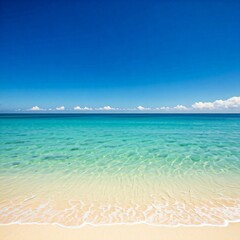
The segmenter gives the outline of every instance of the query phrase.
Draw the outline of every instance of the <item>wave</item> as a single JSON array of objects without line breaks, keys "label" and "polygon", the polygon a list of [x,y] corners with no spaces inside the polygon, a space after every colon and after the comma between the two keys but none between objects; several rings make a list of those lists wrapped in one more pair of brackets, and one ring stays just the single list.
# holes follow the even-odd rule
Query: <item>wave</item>
[{"label": "wave", "polygon": [[88,225],[95,226],[122,224],[145,224],[153,226],[166,226],[170,227],[187,226],[226,226],[231,222],[240,222],[240,199],[224,199],[224,204],[219,202],[213,204],[210,200],[209,205],[201,205],[195,206],[191,203],[185,204],[177,201],[171,204],[161,205],[163,204],[153,203],[149,205],[139,205],[135,204],[129,207],[117,204],[109,205],[99,205],[96,203],[85,204],[80,201],[68,201],[68,206],[61,207],[55,206],[51,202],[36,204],[31,204],[27,201],[20,203],[2,205],[0,208],[0,225],[19,224],[51,224],[63,227],[77,228]]}]

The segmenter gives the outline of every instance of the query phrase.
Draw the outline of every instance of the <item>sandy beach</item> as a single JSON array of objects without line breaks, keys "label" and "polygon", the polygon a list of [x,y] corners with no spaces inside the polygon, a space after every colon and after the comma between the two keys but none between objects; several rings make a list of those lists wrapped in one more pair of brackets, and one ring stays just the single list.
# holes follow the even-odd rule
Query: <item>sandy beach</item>
[{"label": "sandy beach", "polygon": [[[240,240],[240,216],[240,201],[239,134],[240,124],[239,117],[225,116],[217,118],[203,115],[193,116],[153,116],[144,115],[140,117],[128,116],[38,117],[34,116],[23,117],[0,118],[2,128],[0,140],[1,150],[0,159],[0,240],[66,240],[84,239],[89,240],[101,239],[173,240]],[[9,129],[15,134],[9,135]],[[202,135],[203,128],[207,133]],[[227,222],[230,226],[224,227]]]},{"label": "sandy beach", "polygon": [[98,226],[99,227],[89,226],[85,226],[81,228],[63,228],[59,226],[49,225],[35,225],[31,224],[27,225],[12,225],[0,226],[0,240],[46,240],[44,239],[52,240],[56,239],[61,240],[75,240],[79,239],[94,240],[113,240],[111,239],[120,240],[136,240],[134,239],[143,240],[197,240],[240,240],[240,223],[232,223],[225,227],[204,226],[202,227],[161,227],[145,225],[142,224],[132,225]]},{"label": "sandy beach", "polygon": [[240,57],[240,0],[192,1],[179,0],[161,1],[138,0],[128,1],[88,1],[64,0],[58,1],[2,0],[0,6],[0,191],[0,240],[240,240]]}]

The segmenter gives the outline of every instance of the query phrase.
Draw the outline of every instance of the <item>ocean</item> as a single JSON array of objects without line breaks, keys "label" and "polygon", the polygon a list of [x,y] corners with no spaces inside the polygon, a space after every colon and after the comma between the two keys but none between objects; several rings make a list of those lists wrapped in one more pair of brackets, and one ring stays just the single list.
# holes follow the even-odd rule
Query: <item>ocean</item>
[{"label": "ocean", "polygon": [[99,225],[106,224],[130,224],[141,223],[172,226],[185,225],[226,225],[229,221],[240,221],[240,114],[0,114],[0,224],[23,223],[36,223],[41,224],[52,223],[67,227],[79,227],[85,224]]}]

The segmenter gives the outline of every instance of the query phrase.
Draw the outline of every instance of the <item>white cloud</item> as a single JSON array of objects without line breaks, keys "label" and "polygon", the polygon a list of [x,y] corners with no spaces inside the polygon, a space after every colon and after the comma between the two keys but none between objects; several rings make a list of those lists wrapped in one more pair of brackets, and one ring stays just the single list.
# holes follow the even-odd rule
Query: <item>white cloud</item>
[{"label": "white cloud", "polygon": [[63,106],[59,107],[56,107],[56,110],[62,111],[65,110],[65,107]]},{"label": "white cloud", "polygon": [[[224,112],[224,110],[234,110],[240,111],[240,96],[236,96],[225,100],[221,100],[221,99],[210,102],[204,102],[202,101],[196,102],[190,106],[186,106],[179,104],[173,107],[165,106],[155,108],[145,107],[140,105],[140,106],[133,108],[122,108],[112,107],[108,105],[103,107],[96,108],[86,107],[77,106],[73,107],[73,110],[86,111],[112,111],[116,110],[123,111],[133,111],[133,112],[137,110],[142,111],[164,111],[168,112],[189,111],[197,112],[198,111],[210,111],[208,112],[215,111]],[[47,111],[45,110],[53,111],[55,110],[62,111],[66,110],[64,106],[62,106],[55,108],[49,108],[45,109],[41,108],[38,106],[34,106],[31,108],[26,110],[31,111]]]},{"label": "white cloud", "polygon": [[75,110],[81,110],[83,109],[79,106],[75,106],[74,109]]},{"label": "white cloud", "polygon": [[75,109],[73,110],[94,110],[92,108],[88,107],[83,107],[83,108],[79,106],[77,106],[73,108]]},{"label": "white cloud", "polygon": [[89,107],[84,107],[83,110],[93,110],[93,108]]},{"label": "white cloud", "polygon": [[171,111],[177,110],[178,111],[182,111],[189,110],[189,108],[183,105],[176,105],[175,107],[171,107],[165,106],[154,109],[156,110]]},{"label": "white cloud", "polygon": [[45,110],[37,106],[33,106],[33,107],[28,110],[35,111],[40,111]]},{"label": "white cloud", "polygon": [[196,102],[191,106],[195,109],[199,109],[202,110],[206,109],[207,110],[228,109],[232,109],[240,107],[240,97],[232,97],[226,100],[217,100],[213,102]]},{"label": "white cloud", "polygon": [[113,108],[109,106],[105,106],[104,105],[103,110],[113,110]]},{"label": "white cloud", "polygon": [[167,110],[167,111],[171,109],[172,108],[164,106],[162,107],[156,108],[156,110]]},{"label": "white cloud", "polygon": [[214,109],[214,107],[213,103],[209,102],[196,102],[191,106],[195,109]]},{"label": "white cloud", "polygon": [[108,110],[106,111],[111,110],[120,110],[117,108],[113,108],[110,106],[106,106],[102,107],[95,110]]},{"label": "white cloud", "polygon": [[183,110],[188,110],[188,108],[186,106],[182,105],[178,105],[174,107],[173,108],[173,109],[178,110],[185,111]]},{"label": "white cloud", "polygon": [[137,109],[138,110],[142,111],[146,110],[150,110],[150,108],[147,108],[142,106],[138,106]]}]

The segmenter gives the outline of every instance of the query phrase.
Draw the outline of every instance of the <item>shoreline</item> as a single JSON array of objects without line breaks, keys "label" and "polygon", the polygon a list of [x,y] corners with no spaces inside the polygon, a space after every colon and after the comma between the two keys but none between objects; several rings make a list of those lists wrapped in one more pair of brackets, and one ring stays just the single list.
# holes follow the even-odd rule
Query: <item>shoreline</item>
[{"label": "shoreline", "polygon": [[236,219],[238,220],[226,220],[225,219],[224,224],[212,224],[208,223],[196,224],[178,224],[174,225],[168,224],[156,224],[144,222],[138,221],[140,222],[124,223],[102,223],[97,224],[91,223],[84,223],[80,225],[74,226],[69,226],[54,222],[53,223],[45,222],[47,223],[31,222],[24,222],[26,223],[18,222],[4,223],[0,223],[0,228],[6,226],[14,226],[18,225],[22,226],[27,225],[48,226],[54,226],[59,227],[65,229],[80,229],[86,227],[97,227],[95,228],[101,227],[122,226],[128,226],[143,225],[152,227],[171,228],[178,228],[182,227],[191,228],[212,227],[227,227],[232,224],[240,223],[240,219]]},{"label": "shoreline", "polygon": [[75,240],[79,239],[96,240],[100,239],[109,240],[115,239],[118,240],[131,240],[135,239],[142,240],[148,239],[149,240],[200,240],[204,239],[207,240],[225,240],[229,239],[234,240],[239,240],[240,228],[240,222],[227,224],[229,226],[206,226],[196,227],[182,226],[174,227],[152,226],[144,224],[125,225],[99,226],[94,226],[86,225],[79,228],[65,228],[50,224],[38,225],[40,224],[22,224],[0,225],[0,238],[3,240],[43,240],[47,239],[51,240],[55,239],[62,240],[69,240],[67,239]]}]

